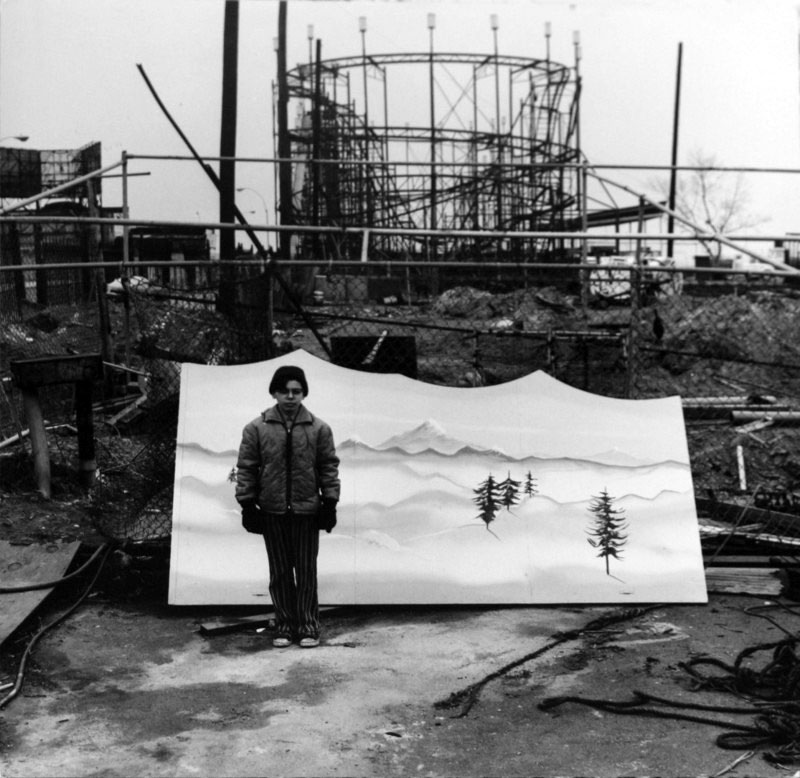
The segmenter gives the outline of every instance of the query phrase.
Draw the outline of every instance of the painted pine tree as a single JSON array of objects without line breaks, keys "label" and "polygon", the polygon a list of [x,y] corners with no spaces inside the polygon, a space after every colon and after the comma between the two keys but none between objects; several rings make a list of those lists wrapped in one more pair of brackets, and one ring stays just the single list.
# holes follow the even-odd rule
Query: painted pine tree
[{"label": "painted pine tree", "polygon": [[488,531],[489,524],[493,521],[500,506],[500,501],[501,493],[497,482],[491,474],[480,484],[478,488],[473,490],[476,496],[473,499],[479,509],[479,513],[478,518],[485,522]]},{"label": "painted pine tree", "polygon": [[511,478],[510,470],[506,479],[498,484],[501,505],[508,510],[519,501],[520,488],[520,482]]},{"label": "painted pine tree", "polygon": [[588,532],[589,536],[588,541],[592,547],[599,549],[598,557],[605,558],[606,574],[610,576],[610,558],[613,557],[618,560],[622,559],[621,550],[626,543],[628,538],[625,532],[628,526],[623,518],[624,510],[614,506],[615,499],[608,494],[605,488],[600,495],[593,497],[589,509],[594,518],[593,526]]},{"label": "painted pine tree", "polygon": [[526,475],[524,484],[523,489],[525,496],[531,497],[538,493],[538,489],[536,480],[533,476],[531,471],[528,471]]}]

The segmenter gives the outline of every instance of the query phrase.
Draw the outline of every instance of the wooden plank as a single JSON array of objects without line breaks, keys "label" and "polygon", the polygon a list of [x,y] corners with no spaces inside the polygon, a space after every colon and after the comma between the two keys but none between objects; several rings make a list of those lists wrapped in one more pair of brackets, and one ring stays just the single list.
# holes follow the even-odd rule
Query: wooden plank
[{"label": "wooden plank", "polygon": [[202,624],[200,628],[200,633],[206,636],[214,636],[232,633],[248,629],[271,628],[274,626],[274,619],[264,615],[257,615],[242,617],[230,620],[217,620]]},{"label": "wooden plank", "polygon": [[707,568],[705,572],[706,576],[706,585],[709,592],[722,593],[751,594],[769,596],[779,596],[784,588],[777,570],[765,568]]},{"label": "wooden plank", "polygon": [[39,491],[46,500],[51,497],[51,473],[49,453],[42,411],[40,403],[38,389],[34,387],[24,387],[22,391],[24,411],[28,422],[33,455],[35,476]]},{"label": "wooden plank", "polygon": [[751,568],[769,568],[773,569],[796,568],[800,569],[800,561],[793,558],[776,556],[772,554],[759,555],[755,554],[726,554],[716,555],[709,553],[704,555],[704,564],[708,567]]},{"label": "wooden plank", "polygon": [[[228,619],[219,619],[201,624],[199,632],[205,636],[215,636],[228,634],[249,629],[267,628],[271,629],[274,628],[274,616],[269,616],[261,614]],[[340,609],[335,606],[320,606],[320,613],[327,613]]]},{"label": "wooden plank", "polygon": [[800,516],[772,510],[758,508],[747,505],[740,505],[697,497],[695,501],[698,513],[701,518],[704,516],[731,524],[744,523],[750,524],[754,522],[762,523],[780,521],[783,527],[794,526],[800,533]]},{"label": "wooden plank", "polygon": [[[80,546],[80,542],[21,545],[14,545],[6,541],[0,541],[0,587],[15,587],[57,580],[63,576]],[[0,594],[0,646],[13,632],[47,596],[51,592],[52,588],[16,593]]]},{"label": "wooden plank", "polygon": [[16,383],[22,388],[31,388],[62,383],[71,383],[84,380],[93,381],[102,375],[102,362],[100,354],[78,354],[74,355],[46,356],[27,359],[11,360],[9,366]]}]

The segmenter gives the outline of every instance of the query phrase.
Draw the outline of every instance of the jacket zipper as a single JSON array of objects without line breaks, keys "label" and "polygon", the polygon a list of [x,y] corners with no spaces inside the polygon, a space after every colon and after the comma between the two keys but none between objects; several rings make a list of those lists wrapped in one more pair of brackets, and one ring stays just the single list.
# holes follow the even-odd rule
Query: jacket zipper
[{"label": "jacket zipper", "polygon": [[292,445],[293,441],[292,436],[292,429],[293,425],[284,423],[284,427],[287,436],[286,449],[286,500],[288,512],[292,512],[292,490],[291,486],[292,482]]}]

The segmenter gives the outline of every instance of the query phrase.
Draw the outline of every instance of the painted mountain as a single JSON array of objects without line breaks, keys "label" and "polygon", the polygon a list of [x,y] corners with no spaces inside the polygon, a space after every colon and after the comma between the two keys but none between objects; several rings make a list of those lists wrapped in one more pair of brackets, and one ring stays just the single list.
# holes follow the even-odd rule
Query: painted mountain
[{"label": "painted mountain", "polygon": [[[352,397],[360,409],[314,401],[334,429],[350,431],[337,443],[342,489],[336,530],[322,536],[319,562],[320,600],[326,604],[428,603],[527,604],[638,602],[706,602],[706,594],[690,469],[681,445],[630,445],[630,423],[622,445],[606,433],[583,440],[576,433],[574,451],[596,451],[572,456],[543,454],[555,437],[537,433],[534,446],[521,445],[517,435],[461,425],[456,407],[481,396],[430,388],[399,376],[373,376],[325,364],[329,381],[344,376],[344,384],[334,384],[341,397]],[[198,386],[189,398],[182,387],[174,509],[170,601],[174,604],[238,604],[268,601],[266,556],[261,539],[243,532],[230,478],[241,428],[226,420],[231,432],[222,440],[218,409],[226,406],[214,399],[214,382],[194,382]],[[599,518],[590,508],[600,494],[606,494],[626,525],[624,542],[608,566],[589,540]],[[416,408],[403,412],[397,403],[386,402],[388,421],[373,411],[375,394],[386,400],[385,382],[396,396],[397,389],[421,391],[429,415],[413,418]],[[644,437],[660,427],[653,406],[618,400],[610,411],[617,414],[629,407]],[[217,378],[226,369],[225,386],[228,391],[236,369],[186,366]],[[560,395],[590,403],[591,396],[566,388]],[[546,421],[549,408],[541,408],[544,392],[539,389],[536,409]],[[608,447],[588,448],[601,439]],[[359,399],[366,390],[372,406]],[[543,425],[531,415],[529,424]],[[658,456],[666,450],[677,456]],[[528,447],[537,454],[521,454]]]}]

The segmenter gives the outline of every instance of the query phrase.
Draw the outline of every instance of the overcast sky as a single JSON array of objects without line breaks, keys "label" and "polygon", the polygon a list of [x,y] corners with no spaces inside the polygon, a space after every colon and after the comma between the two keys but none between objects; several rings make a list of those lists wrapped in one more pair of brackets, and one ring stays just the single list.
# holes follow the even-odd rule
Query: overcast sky
[{"label": "overcast sky", "polygon": [[[727,166],[800,168],[800,119],[797,3],[792,0],[407,0],[290,0],[288,7],[289,65],[308,60],[308,24],[322,43],[322,58],[361,54],[358,17],[367,17],[367,53],[426,52],[428,47],[427,13],[436,12],[435,50],[492,53],[491,13],[499,17],[498,41],[501,54],[538,58],[545,56],[545,23],[552,24],[551,58],[573,65],[573,31],[579,31],[584,85],[582,105],[582,146],[591,163],[659,166],[670,162],[678,44],[684,44],[679,162],[686,164],[692,151],[701,150]],[[156,105],[135,65],[142,64],[170,111],[201,155],[219,154],[224,0],[0,0],[0,136],[29,134],[28,147],[44,149],[76,148],[91,141],[102,141],[104,166],[117,161],[124,149],[133,154],[184,154],[188,151]],[[276,73],[273,39],[277,34],[278,0],[240,0],[238,155],[273,157],[271,86]],[[217,192],[195,163],[136,162],[131,168],[152,173],[131,181],[132,217],[217,221]],[[770,219],[759,229],[764,233],[800,231],[800,178],[796,175],[748,175],[753,211]],[[236,185],[257,190],[272,205],[272,177],[262,165],[239,165]],[[607,172],[609,176],[643,192],[653,173]],[[264,210],[256,194],[242,191],[238,205],[245,212]],[[104,205],[121,204],[119,184],[105,184]]]}]

